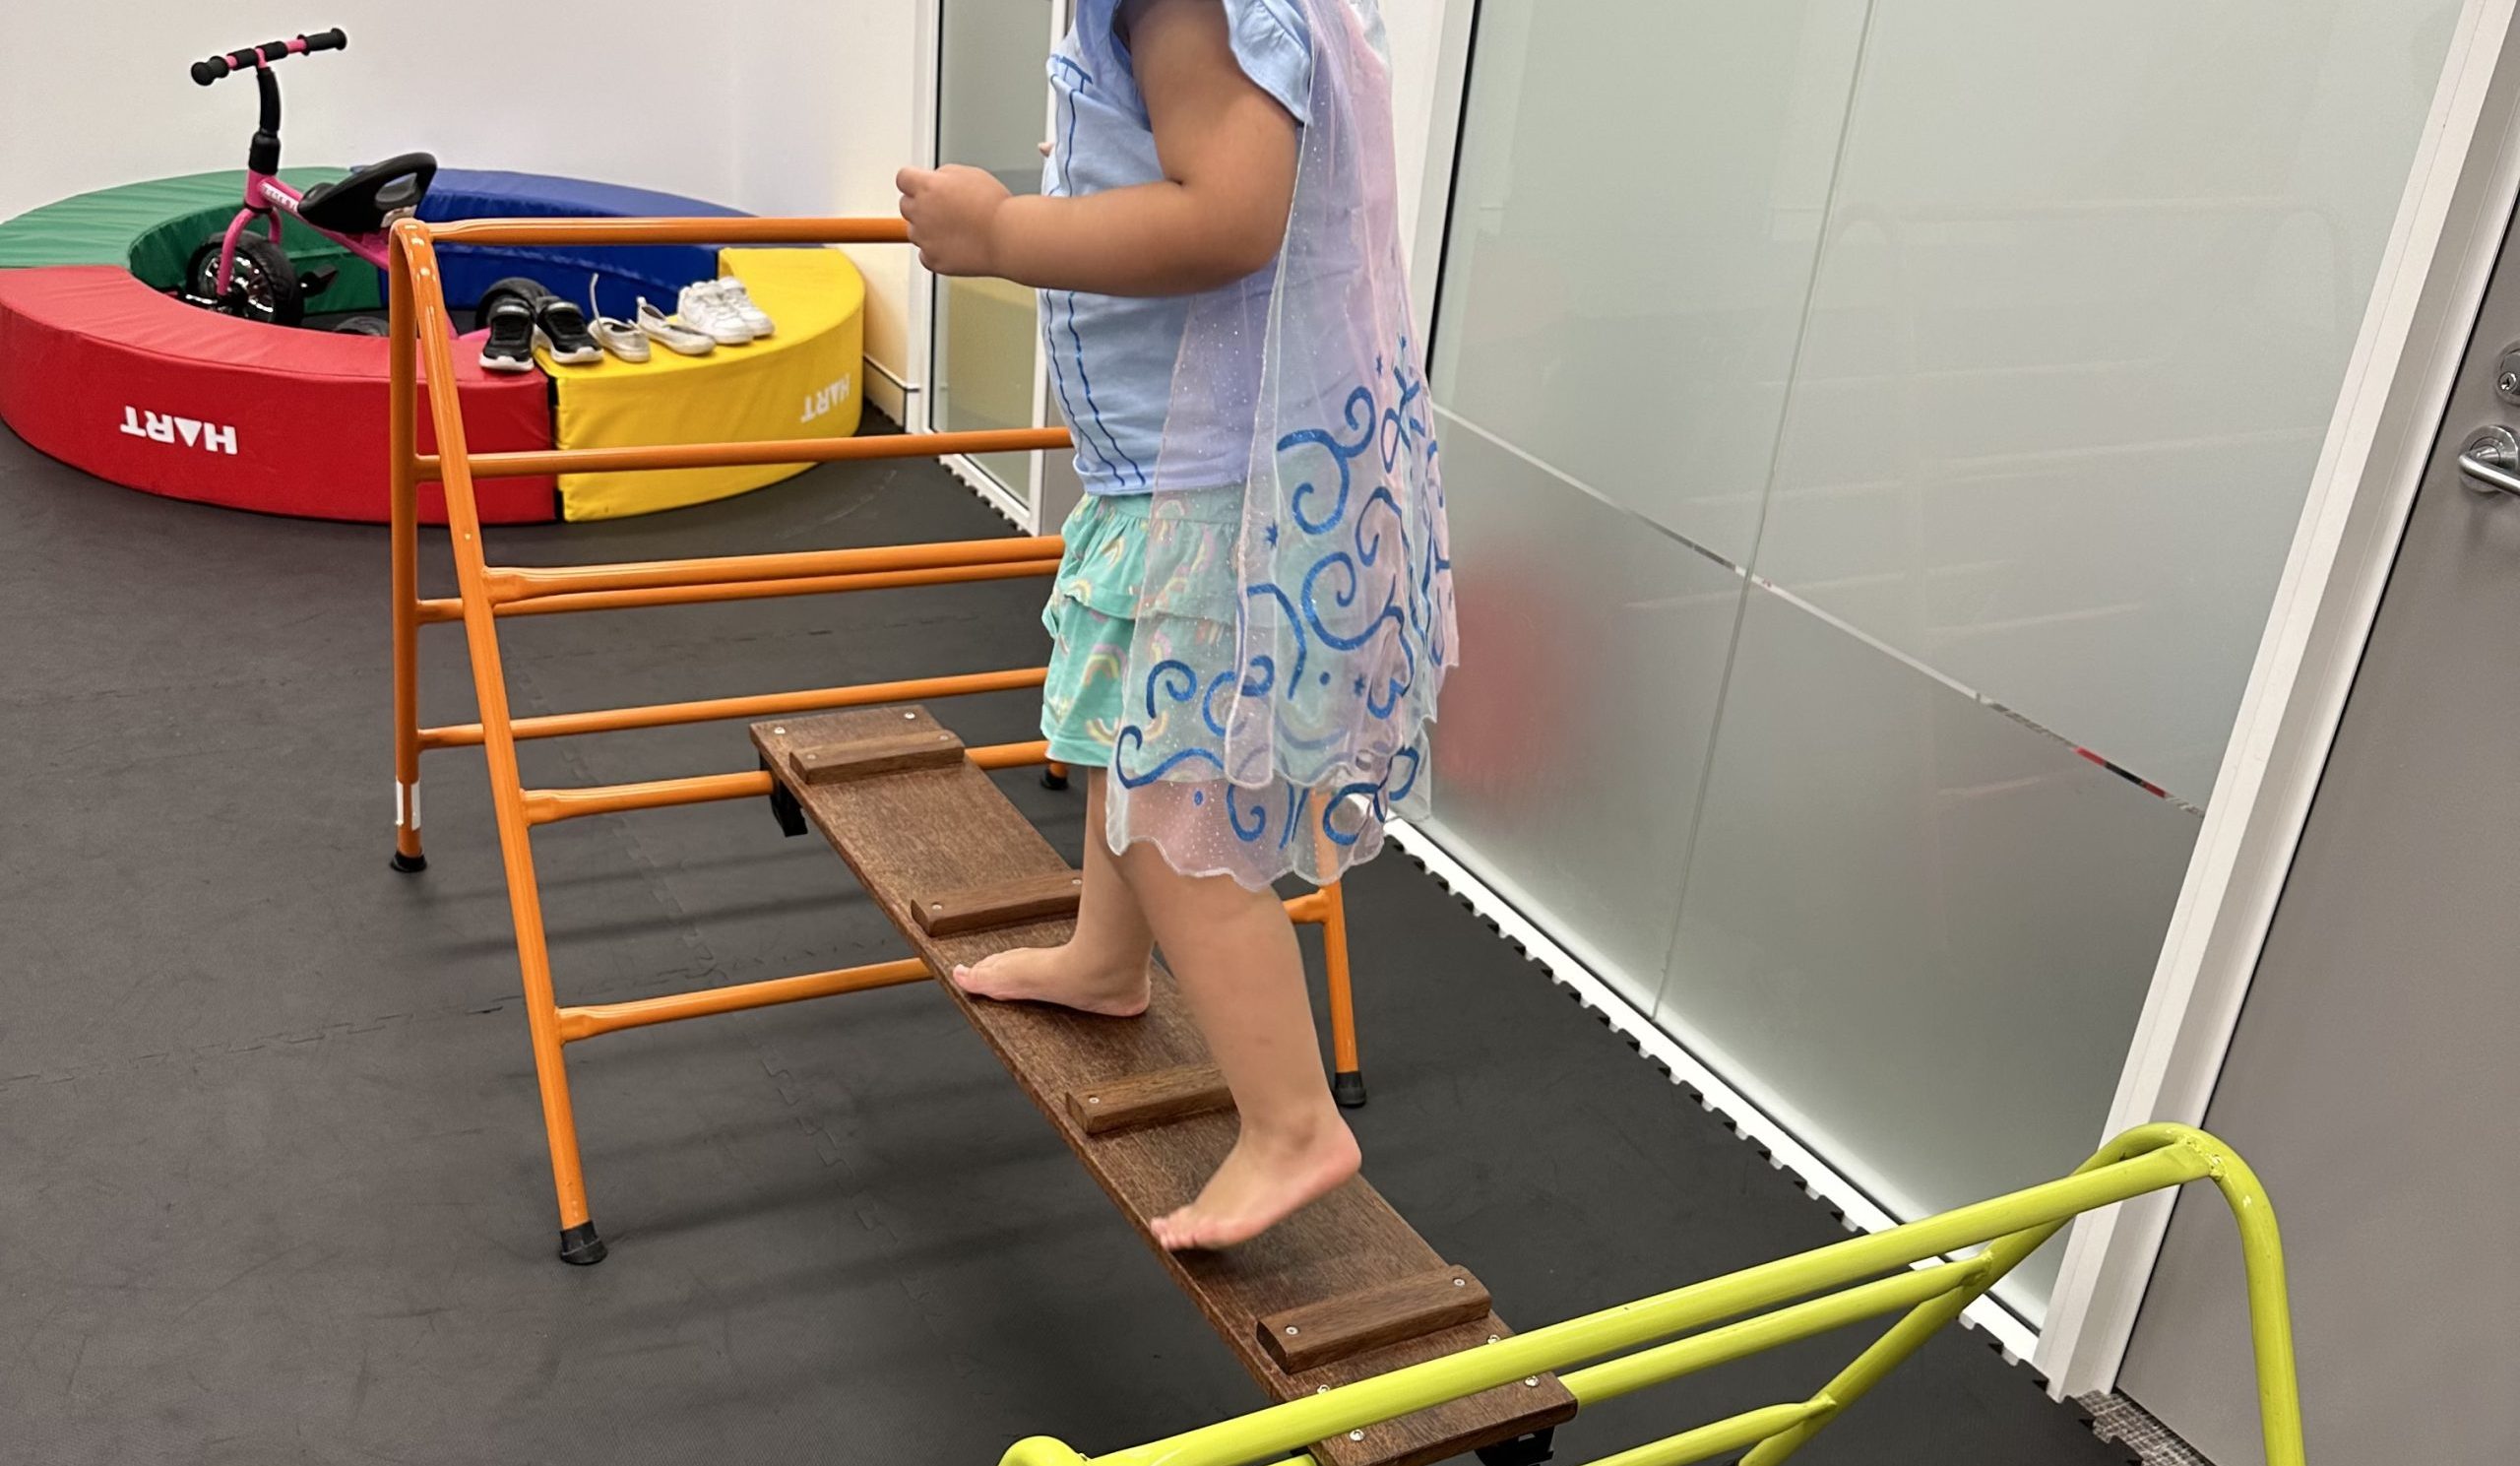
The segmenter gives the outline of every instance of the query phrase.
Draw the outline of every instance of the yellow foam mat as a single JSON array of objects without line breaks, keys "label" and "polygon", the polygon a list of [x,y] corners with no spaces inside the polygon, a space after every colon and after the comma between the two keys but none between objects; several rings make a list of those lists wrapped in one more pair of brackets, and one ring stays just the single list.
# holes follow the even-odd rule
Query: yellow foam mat
[{"label": "yellow foam mat", "polygon": [[[563,448],[770,440],[852,435],[862,408],[864,280],[838,249],[724,249],[720,256],[720,274],[736,276],[776,324],[775,336],[743,347],[719,347],[707,356],[685,357],[656,345],[650,362],[633,364],[608,357],[600,363],[566,367],[541,356],[541,365],[554,382],[556,442]],[[648,472],[562,475],[558,483],[562,517],[572,521],[631,516],[726,497],[789,478],[810,465],[790,464]]]}]

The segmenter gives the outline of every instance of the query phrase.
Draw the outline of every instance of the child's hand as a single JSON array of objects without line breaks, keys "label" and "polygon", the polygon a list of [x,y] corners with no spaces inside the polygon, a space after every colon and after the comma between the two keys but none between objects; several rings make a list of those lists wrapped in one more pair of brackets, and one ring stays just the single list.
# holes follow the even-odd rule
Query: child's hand
[{"label": "child's hand", "polygon": [[934,273],[950,276],[982,276],[1000,273],[996,266],[998,215],[1010,196],[1009,190],[987,171],[965,165],[948,165],[934,170],[904,168],[897,175],[901,214],[908,223],[911,242],[918,248],[921,264]]}]

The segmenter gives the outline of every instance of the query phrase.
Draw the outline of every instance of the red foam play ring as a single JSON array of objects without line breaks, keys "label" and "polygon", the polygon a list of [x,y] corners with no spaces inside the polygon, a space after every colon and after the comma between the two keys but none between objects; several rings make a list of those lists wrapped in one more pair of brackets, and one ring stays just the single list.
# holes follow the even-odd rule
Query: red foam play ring
[{"label": "red foam play ring", "polygon": [[[286,515],[380,523],[388,516],[386,342],[378,338],[268,327],[182,304],[113,265],[64,265],[0,270],[0,417],[37,450],[111,482],[173,497]],[[546,381],[538,372],[505,377],[481,371],[475,346],[458,351],[458,374],[468,445],[474,451],[545,450],[553,446]],[[537,478],[479,481],[480,514],[488,522],[541,522],[556,517],[553,482]],[[443,496],[432,484],[422,489],[422,517],[443,524]],[[434,446],[425,403],[419,422],[423,452]]]}]

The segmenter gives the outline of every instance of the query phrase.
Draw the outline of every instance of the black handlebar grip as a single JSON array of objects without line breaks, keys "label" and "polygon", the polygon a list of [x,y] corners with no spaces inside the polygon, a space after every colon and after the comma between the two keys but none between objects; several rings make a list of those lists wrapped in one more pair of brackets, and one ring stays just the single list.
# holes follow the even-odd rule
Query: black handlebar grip
[{"label": "black handlebar grip", "polygon": [[[208,86],[235,71],[280,61],[292,54],[290,40],[275,40],[193,63],[189,72],[198,85]],[[346,49],[346,34],[339,27],[325,32],[297,36],[295,40],[307,53]]]}]

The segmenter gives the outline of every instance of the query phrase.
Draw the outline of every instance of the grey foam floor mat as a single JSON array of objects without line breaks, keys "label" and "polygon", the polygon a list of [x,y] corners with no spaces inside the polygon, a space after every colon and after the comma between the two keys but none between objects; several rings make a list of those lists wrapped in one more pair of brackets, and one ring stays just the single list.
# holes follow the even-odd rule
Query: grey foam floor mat
[{"label": "grey foam floor mat", "polygon": [[[1025,1434],[1113,1450],[1263,1403],[947,1003],[916,987],[620,1034],[573,1049],[570,1068],[595,1214],[613,1255],[593,1270],[562,1267],[497,855],[478,753],[431,754],[423,783],[428,873],[392,875],[383,532],[179,505],[95,482],[0,434],[0,1462],[887,1462],[986,1466]],[[1447,1257],[1474,1269],[1526,1327],[1843,1237],[1834,1218],[1600,1026],[1408,860],[1390,857],[1352,882],[1359,1011],[1373,1103],[1356,1116],[1373,1179]],[[901,949],[819,840],[783,841],[758,801],[551,826],[536,840],[563,1000],[608,998],[878,960]],[[502,629],[519,713],[1038,664],[1038,582],[514,621]],[[496,558],[558,562],[984,537],[1006,528],[933,465],[838,466],[724,503],[625,522],[491,531]],[[2099,1463],[2124,1460],[1973,1334],[1952,1332],[1803,1452],[1810,1463]],[[1817,1387],[1860,1341],[1842,1335],[1614,1403],[1559,1433],[1569,1463]],[[530,782],[602,782],[749,767],[741,727],[716,725],[529,745]],[[1019,693],[951,703],[946,716],[974,742],[1028,736],[1036,708]],[[431,630],[423,665],[429,721],[471,716],[459,640]],[[1005,788],[1074,858],[1080,802],[1009,774]],[[425,585],[448,590],[443,537],[424,543]]]}]

